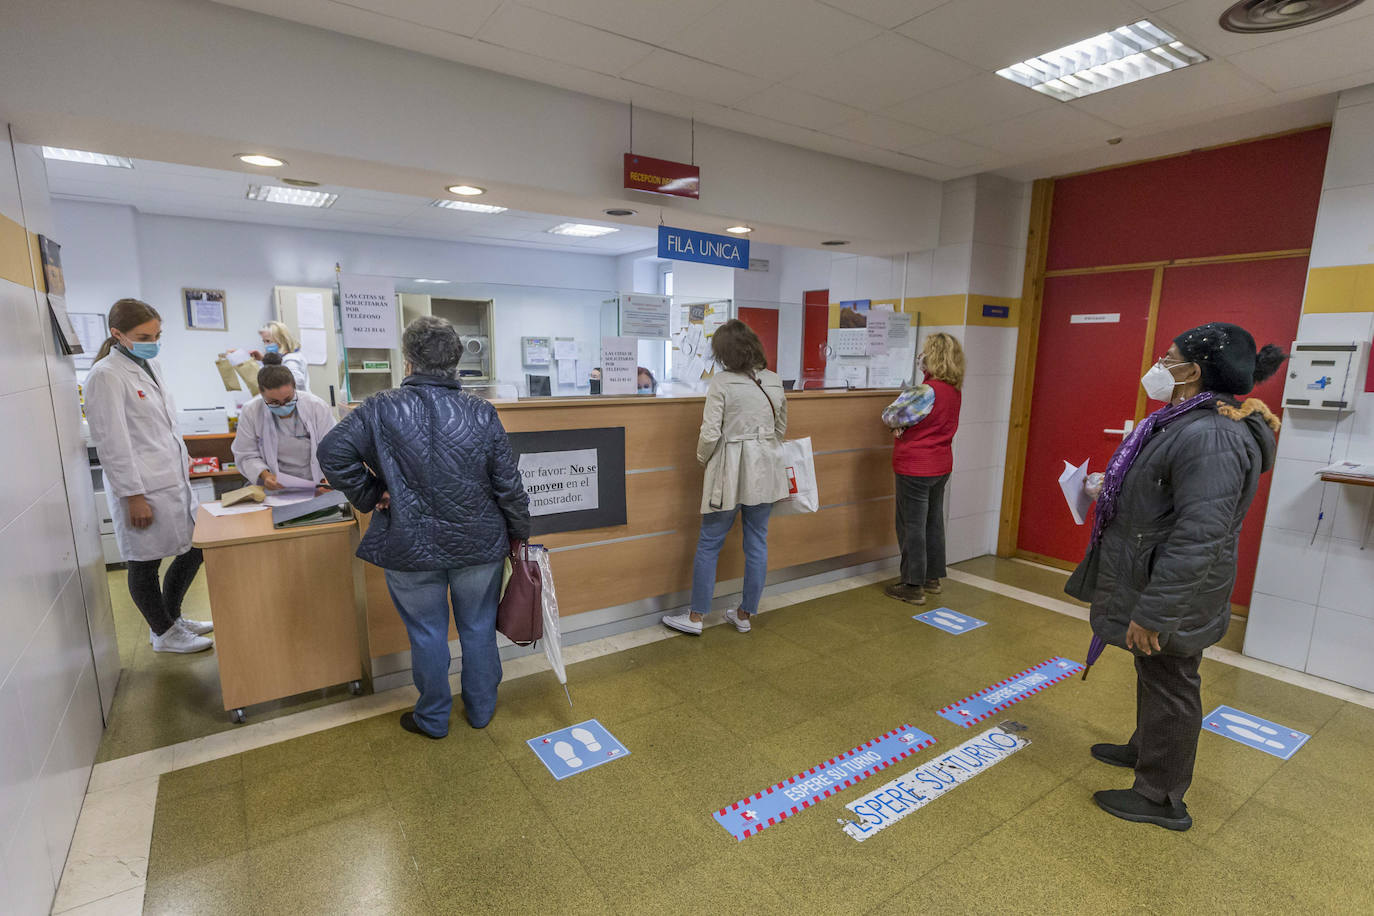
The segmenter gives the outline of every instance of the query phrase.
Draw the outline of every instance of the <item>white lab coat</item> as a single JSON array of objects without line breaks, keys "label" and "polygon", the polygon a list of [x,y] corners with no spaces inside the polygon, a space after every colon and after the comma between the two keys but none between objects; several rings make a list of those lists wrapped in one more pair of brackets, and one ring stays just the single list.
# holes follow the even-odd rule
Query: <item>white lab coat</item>
[{"label": "white lab coat", "polygon": [[[240,412],[232,449],[239,472],[251,483],[257,483],[264,469],[278,475],[278,438],[277,425],[262,398],[258,396],[246,403]],[[311,443],[311,480],[317,482],[324,479],[317,456],[318,444],[337,422],[328,404],[309,392],[297,387],[297,411],[308,432]]]},{"label": "white lab coat", "polygon": [[[157,360],[149,360],[157,385],[137,362],[116,349],[92,368],[83,388],[92,442],[100,459],[119,552],[125,561],[155,560],[180,555],[191,548],[197,502],[189,482],[189,453],[177,427],[176,409]],[[153,511],[153,523],[140,530],[129,525],[127,497],[143,494]]]},{"label": "white lab coat", "polygon": [[299,349],[290,353],[282,354],[282,365],[291,371],[298,391],[303,392],[308,391],[309,387],[308,369],[305,355]]}]

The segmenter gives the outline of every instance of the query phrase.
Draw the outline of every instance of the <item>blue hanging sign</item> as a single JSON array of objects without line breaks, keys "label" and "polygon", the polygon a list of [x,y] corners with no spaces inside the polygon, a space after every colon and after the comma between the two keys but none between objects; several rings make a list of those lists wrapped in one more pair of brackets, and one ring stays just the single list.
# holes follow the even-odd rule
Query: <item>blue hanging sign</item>
[{"label": "blue hanging sign", "polygon": [[972,696],[938,710],[937,714],[949,721],[967,728],[1048,687],[1084,670],[1082,664],[1060,657],[1054,657],[989,687]]},{"label": "blue hanging sign", "polygon": [[904,723],[896,729],[721,809],[714,816],[718,823],[740,841],[770,827],[828,797],[935,743],[935,738]]},{"label": "blue hanging sign", "polygon": [[986,621],[956,613],[950,609],[942,607],[937,609],[913,616],[914,619],[955,635],[963,634],[969,631],[986,625]]},{"label": "blue hanging sign", "polygon": [[705,263],[748,270],[749,265],[749,241],[731,236],[723,236],[660,225],[658,239],[658,258]]},{"label": "blue hanging sign", "polygon": [[1279,724],[1227,706],[1222,705],[1204,719],[1202,728],[1245,745],[1265,752],[1287,761],[1304,744],[1309,740],[1310,735],[1292,730]]}]

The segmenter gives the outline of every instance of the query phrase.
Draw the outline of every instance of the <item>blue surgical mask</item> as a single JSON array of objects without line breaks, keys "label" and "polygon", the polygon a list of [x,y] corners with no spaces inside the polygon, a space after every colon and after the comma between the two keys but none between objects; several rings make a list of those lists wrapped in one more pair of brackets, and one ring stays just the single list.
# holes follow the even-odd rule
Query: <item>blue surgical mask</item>
[{"label": "blue surgical mask", "polygon": [[655,392],[652,386],[647,387],[640,387],[637,389],[639,394],[651,394]]},{"label": "blue surgical mask", "polygon": [[294,398],[292,401],[284,405],[276,405],[270,404],[266,405],[275,416],[284,418],[289,416],[296,410],[297,402]]},{"label": "blue surgical mask", "polygon": [[265,345],[264,352],[269,353],[278,353],[280,349],[279,345],[275,343],[270,343]]},{"label": "blue surgical mask", "polygon": [[138,341],[129,343],[127,349],[136,357],[146,360],[152,359],[158,356],[160,349],[160,342],[156,341]]}]

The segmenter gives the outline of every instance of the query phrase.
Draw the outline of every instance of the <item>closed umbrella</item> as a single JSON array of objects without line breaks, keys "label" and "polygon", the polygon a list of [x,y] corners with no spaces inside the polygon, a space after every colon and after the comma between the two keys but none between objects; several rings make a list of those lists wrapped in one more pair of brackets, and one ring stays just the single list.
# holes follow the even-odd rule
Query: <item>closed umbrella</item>
[{"label": "closed umbrella", "polygon": [[1095,635],[1091,639],[1087,654],[1085,667],[1080,680],[1085,680],[1091,667],[1100,656],[1105,648],[1105,644],[1101,638]]},{"label": "closed umbrella", "polygon": [[568,691],[566,670],[561,653],[561,634],[559,626],[559,614],[553,576],[548,551],[541,545],[530,544],[529,549],[529,556],[537,562],[541,576],[541,596],[543,623],[543,633],[542,640],[546,656],[556,677],[565,690],[570,706],[572,706],[571,696]]}]

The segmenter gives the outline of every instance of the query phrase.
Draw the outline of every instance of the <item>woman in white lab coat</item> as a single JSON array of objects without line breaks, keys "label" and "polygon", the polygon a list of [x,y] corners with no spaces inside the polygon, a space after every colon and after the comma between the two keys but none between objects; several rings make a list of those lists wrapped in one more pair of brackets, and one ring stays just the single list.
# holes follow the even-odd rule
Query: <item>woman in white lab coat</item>
[{"label": "woman in white lab coat", "polygon": [[259,330],[262,343],[261,349],[251,351],[251,355],[265,365],[265,357],[273,352],[280,355],[282,365],[289,369],[295,380],[296,389],[303,392],[308,390],[308,371],[306,359],[299,341],[289,328],[281,322],[273,320]]},{"label": "woman in white lab coat", "polygon": [[[154,651],[184,653],[203,651],[214,644],[204,635],[214,629],[210,622],[181,618],[181,603],[202,562],[201,550],[191,546],[196,502],[190,487],[188,453],[177,426],[175,405],[156,358],[160,346],[161,320],[157,310],[137,299],[124,299],[113,304],[108,319],[111,335],[102,347],[84,385],[86,415],[105,481],[118,547],[127,566],[130,595],[149,624]],[[174,557],[161,583],[158,577],[162,560]]]},{"label": "woman in white lab coat", "polygon": [[326,484],[316,455],[319,442],[334,426],[336,421],[329,405],[309,392],[298,388],[291,373],[274,354],[270,353],[263,357],[266,363],[257,376],[260,394],[244,405],[240,412],[232,449],[239,472],[247,479],[270,490],[285,489],[291,478],[308,481],[319,487]]}]

